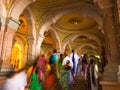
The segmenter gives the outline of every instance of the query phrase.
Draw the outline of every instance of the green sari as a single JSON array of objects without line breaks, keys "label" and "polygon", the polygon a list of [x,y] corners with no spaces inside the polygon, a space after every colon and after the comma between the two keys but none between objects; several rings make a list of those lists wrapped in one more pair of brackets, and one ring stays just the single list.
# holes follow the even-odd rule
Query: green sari
[{"label": "green sari", "polygon": [[30,90],[42,90],[42,84],[39,82],[38,77],[36,73],[33,73],[31,77]]}]

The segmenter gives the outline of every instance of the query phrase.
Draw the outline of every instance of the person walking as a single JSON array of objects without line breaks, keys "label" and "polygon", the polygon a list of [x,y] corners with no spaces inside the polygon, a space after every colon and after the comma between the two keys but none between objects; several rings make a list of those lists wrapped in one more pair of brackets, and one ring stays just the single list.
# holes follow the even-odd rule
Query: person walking
[{"label": "person walking", "polygon": [[63,59],[61,72],[60,77],[60,84],[62,88],[62,90],[70,90],[71,87],[73,83],[73,78],[71,72],[71,71],[73,67],[73,63],[71,58],[70,57],[71,52],[70,51],[66,51],[65,56],[65,58]]},{"label": "person walking", "polygon": [[42,86],[40,81],[39,83],[38,77],[38,74],[39,68],[38,66],[33,73],[31,77],[30,88],[30,90],[42,90]]}]

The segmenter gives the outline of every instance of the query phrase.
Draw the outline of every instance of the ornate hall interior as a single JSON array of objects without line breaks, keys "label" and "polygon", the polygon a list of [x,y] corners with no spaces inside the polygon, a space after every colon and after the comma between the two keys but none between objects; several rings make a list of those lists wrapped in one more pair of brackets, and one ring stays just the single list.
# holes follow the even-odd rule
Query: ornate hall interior
[{"label": "ornate hall interior", "polygon": [[74,49],[76,53],[80,56],[86,53],[92,58],[94,58],[99,68],[99,72],[101,73],[100,78],[101,76],[100,85],[102,86],[102,90],[120,90],[120,33],[120,0],[0,0],[0,77],[4,76],[12,71],[16,71],[22,69],[22,68],[31,66],[35,61],[38,56],[44,54],[48,61],[53,49],[56,49],[58,54],[65,52],[67,50],[72,50]]}]

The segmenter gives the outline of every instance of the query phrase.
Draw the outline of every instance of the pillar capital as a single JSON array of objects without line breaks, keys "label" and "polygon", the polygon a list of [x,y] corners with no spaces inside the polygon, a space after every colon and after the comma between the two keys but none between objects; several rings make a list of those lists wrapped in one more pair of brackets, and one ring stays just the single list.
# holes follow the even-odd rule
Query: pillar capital
[{"label": "pillar capital", "polygon": [[6,25],[14,30],[18,30],[16,29],[18,28],[20,23],[19,22],[19,21],[14,19],[10,17],[6,18],[7,17],[0,17],[1,21],[1,25],[3,26],[7,26]]},{"label": "pillar capital", "polygon": [[33,35],[27,35],[28,43],[34,44],[36,41]]},{"label": "pillar capital", "polygon": [[112,7],[112,2],[114,1],[110,0],[98,0],[95,2],[97,2],[100,7],[100,8],[105,9],[103,8],[108,8]]},{"label": "pillar capital", "polygon": [[8,24],[8,26],[14,29],[14,30],[18,30],[16,29],[18,28],[20,23],[16,20],[12,18],[10,18]]}]

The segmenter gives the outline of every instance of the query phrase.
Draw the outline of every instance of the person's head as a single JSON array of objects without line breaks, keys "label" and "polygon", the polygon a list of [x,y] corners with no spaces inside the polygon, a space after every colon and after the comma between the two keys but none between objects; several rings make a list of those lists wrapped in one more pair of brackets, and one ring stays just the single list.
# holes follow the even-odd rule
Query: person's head
[{"label": "person's head", "polygon": [[36,67],[35,71],[36,75],[37,73],[38,75],[39,67]]},{"label": "person's head", "polygon": [[64,55],[61,53],[60,56],[61,57]]},{"label": "person's head", "polygon": [[74,53],[74,50],[72,50],[72,53]]},{"label": "person's head", "polygon": [[88,57],[87,54],[84,54],[83,59],[82,57],[82,62],[86,64],[88,64],[88,60],[87,62]]},{"label": "person's head", "polygon": [[71,52],[69,50],[65,52],[65,56],[70,56]]},{"label": "person's head", "polygon": [[57,53],[57,50],[55,49],[54,48],[53,53]]},{"label": "person's head", "polygon": [[33,64],[33,67],[36,67],[37,63],[36,60]]},{"label": "person's head", "polygon": [[41,57],[44,57],[44,54],[42,54]]},{"label": "person's head", "polygon": [[60,61],[63,57],[63,54],[60,54]]},{"label": "person's head", "polygon": [[95,63],[93,59],[91,59],[90,62],[91,65],[94,65]]}]

